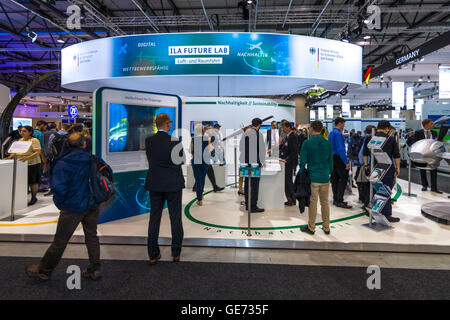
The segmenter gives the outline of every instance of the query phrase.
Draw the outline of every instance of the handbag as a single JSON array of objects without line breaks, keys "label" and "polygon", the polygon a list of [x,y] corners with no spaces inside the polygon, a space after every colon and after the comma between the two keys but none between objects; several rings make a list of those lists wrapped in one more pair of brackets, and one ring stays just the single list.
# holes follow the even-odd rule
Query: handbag
[{"label": "handbag", "polygon": [[364,166],[362,166],[359,168],[359,172],[356,178],[356,182],[359,183],[366,183],[370,182],[368,178],[368,175],[365,169],[364,170]]}]

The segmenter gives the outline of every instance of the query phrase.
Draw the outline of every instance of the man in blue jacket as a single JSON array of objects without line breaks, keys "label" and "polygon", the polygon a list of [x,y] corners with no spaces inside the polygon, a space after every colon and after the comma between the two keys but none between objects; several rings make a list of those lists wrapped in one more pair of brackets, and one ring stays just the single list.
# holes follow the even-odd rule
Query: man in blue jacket
[{"label": "man in blue jacket", "polygon": [[350,168],[350,164],[346,155],[345,140],[343,133],[345,125],[345,121],[342,117],[335,118],[335,127],[329,135],[328,140],[332,145],[333,151],[333,164],[334,168],[331,177],[332,188],[333,194],[333,204],[339,207],[347,209],[353,208],[346,203],[348,202],[344,202],[344,194],[345,190],[348,180],[348,173]]},{"label": "man in blue jacket", "polygon": [[69,135],[67,143],[67,149],[55,163],[53,169],[51,183],[51,188],[54,193],[53,198],[55,204],[60,211],[60,215],[54,240],[43,257],[39,265],[30,265],[26,270],[29,276],[47,280],[60,260],[70,239],[80,222],[83,227],[90,263],[87,269],[83,270],[83,276],[95,280],[100,277],[100,249],[99,240],[97,236],[97,225],[99,213],[98,204],[92,203],[89,182],[91,167],[93,162],[90,154],[84,151],[86,147],[86,143],[83,136],[79,133],[73,133]]}]

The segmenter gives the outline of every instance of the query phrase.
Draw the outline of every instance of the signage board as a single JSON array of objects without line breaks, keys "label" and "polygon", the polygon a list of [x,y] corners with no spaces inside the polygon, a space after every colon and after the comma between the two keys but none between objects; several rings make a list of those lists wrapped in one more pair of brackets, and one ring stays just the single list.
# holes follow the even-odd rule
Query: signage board
[{"label": "signage board", "polygon": [[78,107],[74,105],[69,105],[68,108],[68,115],[73,118],[74,118],[78,116]]},{"label": "signage board", "polygon": [[439,66],[439,99],[450,99],[450,65],[446,65],[448,66]]}]

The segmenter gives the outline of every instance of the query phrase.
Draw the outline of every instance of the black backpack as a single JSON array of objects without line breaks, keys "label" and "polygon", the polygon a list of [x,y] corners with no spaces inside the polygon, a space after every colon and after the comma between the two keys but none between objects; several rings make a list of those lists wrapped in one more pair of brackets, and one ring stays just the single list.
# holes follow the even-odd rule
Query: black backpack
[{"label": "black backpack", "polygon": [[355,136],[354,139],[353,143],[349,146],[348,155],[348,157],[351,159],[349,160],[358,161],[359,159],[359,153],[363,143],[363,140],[361,136]]},{"label": "black backpack", "polygon": [[113,172],[110,166],[100,158],[92,155],[92,163],[89,181],[90,191],[91,189],[91,201],[94,205],[98,205],[112,199],[115,195],[116,191],[113,181]]},{"label": "black backpack", "polygon": [[64,134],[54,133],[54,138],[53,138],[51,147],[48,155],[47,156],[50,161],[52,161],[56,160],[59,156],[63,154],[63,153],[67,148],[67,144],[68,134]]}]

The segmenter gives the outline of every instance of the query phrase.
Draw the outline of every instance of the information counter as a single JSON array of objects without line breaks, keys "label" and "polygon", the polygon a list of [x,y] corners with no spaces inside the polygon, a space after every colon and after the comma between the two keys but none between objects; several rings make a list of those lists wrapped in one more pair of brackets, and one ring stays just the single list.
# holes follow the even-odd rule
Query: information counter
[{"label": "information counter", "polygon": [[[12,194],[13,176],[13,160],[0,160],[0,199],[0,219],[4,219],[10,217],[11,213]],[[27,206],[27,188],[28,180],[27,172],[28,166],[27,162],[17,161],[16,179],[15,198],[15,211],[24,210]]]},{"label": "information counter", "polygon": [[284,178],[285,164],[276,160],[268,160],[263,168],[262,167],[259,189],[259,193],[257,207],[264,209],[279,209],[284,208],[285,196],[284,189]]}]

